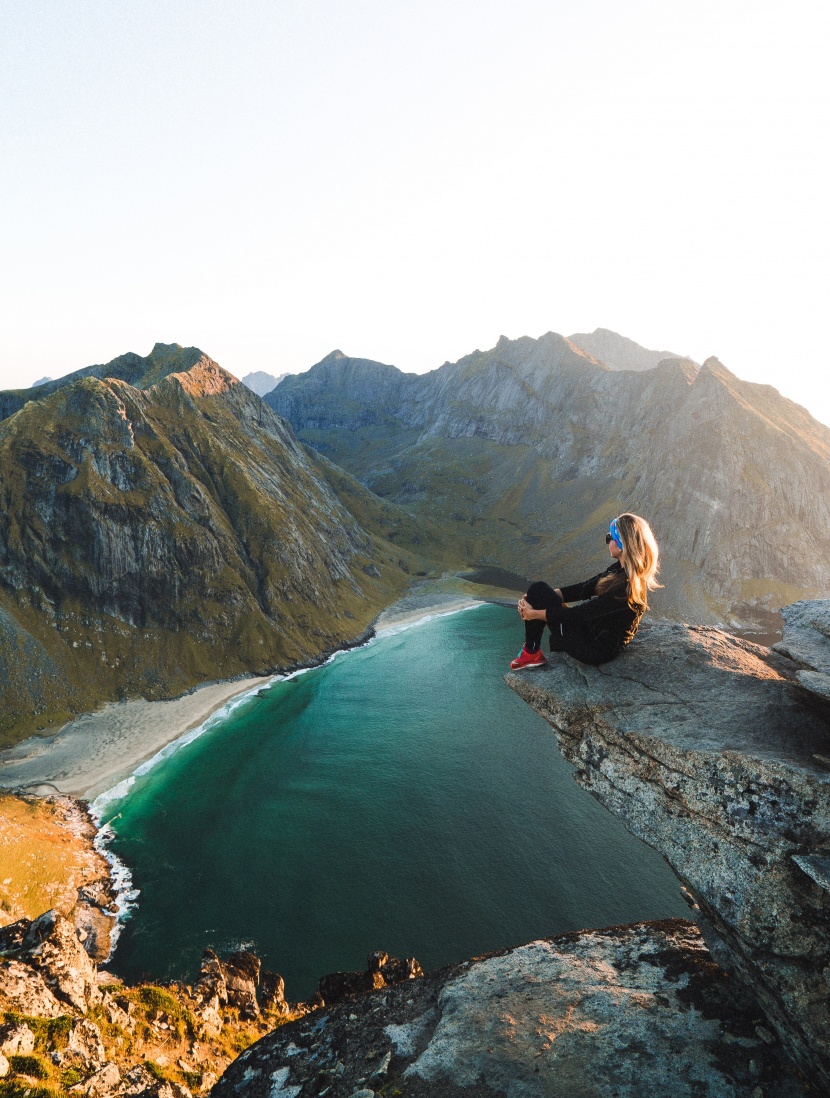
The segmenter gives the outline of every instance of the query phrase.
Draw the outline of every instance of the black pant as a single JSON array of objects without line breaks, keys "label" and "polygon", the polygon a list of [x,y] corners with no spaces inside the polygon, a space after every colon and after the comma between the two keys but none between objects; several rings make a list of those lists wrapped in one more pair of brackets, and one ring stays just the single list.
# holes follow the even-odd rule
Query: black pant
[{"label": "black pant", "polygon": [[[533,609],[537,610],[563,607],[563,600],[548,584],[542,581],[538,581],[531,584],[526,595],[526,599]],[[545,627],[547,623],[541,620],[525,621],[525,642],[527,649],[531,652],[536,651],[540,646]],[[561,640],[552,631],[551,636],[551,650],[563,650],[556,641]]]}]

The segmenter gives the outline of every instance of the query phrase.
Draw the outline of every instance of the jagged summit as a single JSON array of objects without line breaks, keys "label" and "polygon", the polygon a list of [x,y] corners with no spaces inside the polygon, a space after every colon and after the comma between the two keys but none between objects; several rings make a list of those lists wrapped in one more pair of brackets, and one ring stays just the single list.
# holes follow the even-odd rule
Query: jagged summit
[{"label": "jagged summit", "polygon": [[614,370],[625,371],[633,370],[638,371],[654,369],[663,359],[683,358],[674,352],[649,350],[632,340],[606,328],[598,328],[592,333],[579,333],[569,336],[570,341]]},{"label": "jagged summit", "polygon": [[278,375],[274,375],[265,371],[256,371],[247,374],[240,379],[251,391],[261,397],[275,388],[284,377],[288,376],[287,371]]},{"label": "jagged summit", "polygon": [[124,381],[138,389],[145,389],[157,383],[169,374],[186,372],[202,360],[213,362],[198,348],[157,342],[146,358],[130,351],[104,364],[98,364],[75,371],[56,379],[38,384],[28,389],[0,391],[0,419],[4,419],[13,414],[30,400],[42,400],[57,391],[85,378],[112,379]]}]

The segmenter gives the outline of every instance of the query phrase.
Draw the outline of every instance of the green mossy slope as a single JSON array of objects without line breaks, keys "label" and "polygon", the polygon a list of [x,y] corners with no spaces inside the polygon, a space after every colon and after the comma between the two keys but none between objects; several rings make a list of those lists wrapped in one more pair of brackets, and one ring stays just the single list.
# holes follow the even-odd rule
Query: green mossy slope
[{"label": "green mossy slope", "polygon": [[[375,498],[354,480],[309,456],[286,424],[234,378],[201,353],[179,350],[136,378],[143,383],[161,374],[161,379],[142,389],[122,380],[87,375],[31,399],[0,425],[0,679],[3,683],[0,742],[10,742],[116,697],[168,697],[203,681],[269,671],[315,657],[358,636],[383,606],[408,585],[410,575],[448,557],[421,521]],[[181,360],[191,363],[186,371],[169,373],[168,366]],[[352,505],[366,525],[349,512]]]}]

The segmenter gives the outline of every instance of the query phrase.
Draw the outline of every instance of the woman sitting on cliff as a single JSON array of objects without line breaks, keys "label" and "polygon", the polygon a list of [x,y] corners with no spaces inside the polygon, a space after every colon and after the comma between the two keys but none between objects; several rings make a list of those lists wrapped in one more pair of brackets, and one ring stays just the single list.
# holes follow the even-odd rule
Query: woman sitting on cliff
[{"label": "woman sitting on cliff", "polygon": [[[609,661],[618,655],[636,634],[642,615],[648,607],[648,591],[660,586],[656,579],[659,562],[659,552],[656,540],[647,522],[636,514],[624,513],[612,522],[605,539],[614,562],[606,571],[582,583],[554,590],[544,582],[534,582],[518,604],[518,611],[525,623],[525,645],[509,666],[513,670],[544,666],[548,662],[540,649],[545,625],[550,628],[550,651],[563,651],[585,664],[598,665]],[[572,609],[565,603],[582,602]]]}]

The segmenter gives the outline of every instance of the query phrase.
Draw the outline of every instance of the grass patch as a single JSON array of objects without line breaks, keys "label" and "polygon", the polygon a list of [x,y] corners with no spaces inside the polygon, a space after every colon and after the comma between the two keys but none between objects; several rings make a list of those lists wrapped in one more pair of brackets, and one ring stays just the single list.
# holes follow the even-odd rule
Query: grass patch
[{"label": "grass patch", "polygon": [[32,1078],[39,1079],[45,1079],[49,1078],[50,1073],[48,1068],[38,1055],[30,1054],[16,1054],[9,1057],[9,1061],[12,1071],[17,1074],[25,1075]]},{"label": "grass patch", "polygon": [[57,1049],[62,1049],[67,1045],[70,1032],[75,1021],[72,1016],[64,1015],[51,1019],[30,1016],[14,1011],[5,1011],[3,1015],[4,1023],[18,1025],[25,1024],[35,1035],[35,1046],[37,1050],[45,1051],[50,1044]]},{"label": "grass patch", "polygon": [[57,1092],[52,1089],[37,1085],[33,1086],[30,1082],[17,1079],[5,1079],[0,1081],[0,1098],[55,1098]]},{"label": "grass patch", "polygon": [[0,923],[8,923],[24,917],[33,919],[53,907],[66,911],[74,905],[78,887],[107,873],[106,863],[92,849],[90,838],[73,833],[64,823],[64,810],[53,804],[10,794],[0,794],[0,906],[7,917],[0,917]]}]

